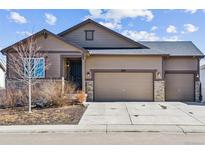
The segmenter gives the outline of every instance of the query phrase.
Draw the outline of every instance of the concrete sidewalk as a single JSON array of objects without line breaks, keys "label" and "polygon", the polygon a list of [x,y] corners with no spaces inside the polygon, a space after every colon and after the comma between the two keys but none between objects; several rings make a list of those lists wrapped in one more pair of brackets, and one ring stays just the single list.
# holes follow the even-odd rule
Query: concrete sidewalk
[{"label": "concrete sidewalk", "polygon": [[189,125],[20,125],[18,126],[0,126],[0,133],[59,133],[74,132],[72,133],[81,132],[100,132],[104,133],[115,132],[154,132],[158,133],[162,132],[179,133],[205,133],[205,126]]}]

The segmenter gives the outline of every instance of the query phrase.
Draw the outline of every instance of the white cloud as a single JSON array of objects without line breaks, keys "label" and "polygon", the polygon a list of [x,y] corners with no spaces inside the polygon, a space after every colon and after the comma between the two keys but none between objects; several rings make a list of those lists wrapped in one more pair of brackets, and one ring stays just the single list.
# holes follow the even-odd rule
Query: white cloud
[{"label": "white cloud", "polygon": [[175,35],[176,36],[164,37],[161,39],[164,41],[180,41],[179,37]]},{"label": "white cloud", "polygon": [[186,9],[184,12],[188,13],[193,14],[197,12],[197,9]]},{"label": "white cloud", "polygon": [[151,29],[151,31],[154,31],[158,29],[158,27],[157,26],[153,26]]},{"label": "white cloud", "polygon": [[54,15],[49,13],[45,13],[45,19],[46,17],[45,21],[50,25],[55,25],[57,20],[57,19]]},{"label": "white cloud", "polygon": [[28,36],[32,35],[32,33],[28,31],[17,31],[16,33],[22,36]]},{"label": "white cloud", "polygon": [[122,26],[120,26],[122,25],[115,22],[98,22],[101,24],[111,29],[121,29]]},{"label": "white cloud", "polygon": [[14,22],[21,24],[27,23],[27,19],[23,16],[16,12],[10,12],[10,14],[9,19],[13,21]]},{"label": "white cloud", "polygon": [[135,18],[140,17],[144,18],[148,21],[151,21],[154,17],[154,16],[150,10],[144,9],[140,10],[136,9],[112,9],[108,10],[89,10],[90,15],[88,16],[86,16],[86,18],[101,19],[107,20],[111,20],[117,22],[121,22],[122,19],[129,18]]},{"label": "white cloud", "polygon": [[166,30],[167,33],[177,33],[176,27],[172,25],[169,25]]},{"label": "white cloud", "polygon": [[126,30],[122,32],[122,34],[136,41],[156,41],[160,39],[155,33],[150,33],[146,31],[136,31]]},{"label": "white cloud", "polygon": [[192,24],[184,24],[185,31],[189,33],[195,32],[198,31],[199,27],[196,26]]}]

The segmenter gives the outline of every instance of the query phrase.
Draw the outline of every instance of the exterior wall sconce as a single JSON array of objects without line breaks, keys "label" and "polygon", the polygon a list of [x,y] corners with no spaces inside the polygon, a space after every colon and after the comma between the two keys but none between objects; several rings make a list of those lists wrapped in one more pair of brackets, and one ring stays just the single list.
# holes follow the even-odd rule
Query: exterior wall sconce
[{"label": "exterior wall sconce", "polygon": [[85,73],[87,74],[87,77],[90,77],[90,72]]},{"label": "exterior wall sconce", "polygon": [[161,73],[160,72],[156,72],[156,78],[159,79],[161,78]]},{"label": "exterior wall sconce", "polygon": [[199,78],[199,74],[196,74],[196,78]]}]

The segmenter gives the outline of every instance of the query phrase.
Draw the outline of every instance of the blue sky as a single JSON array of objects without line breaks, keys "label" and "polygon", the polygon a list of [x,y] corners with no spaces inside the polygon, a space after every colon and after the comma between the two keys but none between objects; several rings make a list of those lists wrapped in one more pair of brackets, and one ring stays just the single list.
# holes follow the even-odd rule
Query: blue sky
[{"label": "blue sky", "polygon": [[186,40],[193,41],[201,51],[205,53],[205,45],[204,41],[205,31],[205,10],[0,10],[0,48],[6,47],[24,38],[33,33],[45,28],[55,33],[58,33],[84,20],[89,17],[104,25],[133,39],[137,41],[143,40],[156,41],[171,41]]}]

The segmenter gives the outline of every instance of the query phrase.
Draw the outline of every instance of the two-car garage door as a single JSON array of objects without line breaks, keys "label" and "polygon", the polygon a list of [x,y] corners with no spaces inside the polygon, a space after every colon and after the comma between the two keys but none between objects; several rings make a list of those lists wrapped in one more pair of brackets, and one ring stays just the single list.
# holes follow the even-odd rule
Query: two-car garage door
[{"label": "two-car garage door", "polygon": [[95,73],[94,80],[94,100],[97,101],[153,101],[153,73],[149,73],[123,72],[97,72],[99,73]]}]

